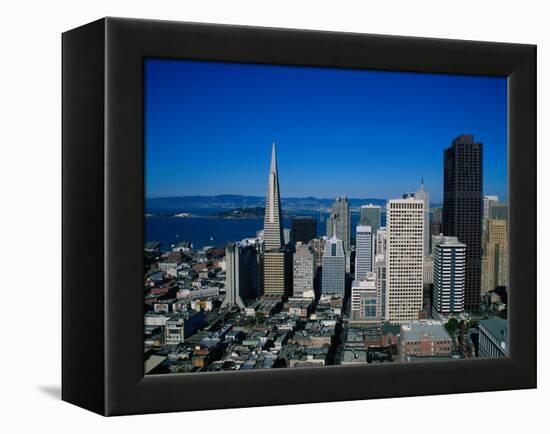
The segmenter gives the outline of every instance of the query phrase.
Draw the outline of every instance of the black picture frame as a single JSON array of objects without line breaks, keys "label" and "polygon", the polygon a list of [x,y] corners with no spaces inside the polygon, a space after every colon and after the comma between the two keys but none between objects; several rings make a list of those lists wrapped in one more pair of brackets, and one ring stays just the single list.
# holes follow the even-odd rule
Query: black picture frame
[{"label": "black picture frame", "polygon": [[[423,395],[536,388],[536,46],[530,45],[325,32],[113,18],[105,18],[62,34],[63,178],[62,399],[103,415],[115,415]],[[144,376],[143,355],[143,244],[144,208],[143,57],[202,60],[456,74],[502,76],[508,78],[509,142],[509,302],[510,358],[463,360],[452,362],[394,364],[287,369]]]}]

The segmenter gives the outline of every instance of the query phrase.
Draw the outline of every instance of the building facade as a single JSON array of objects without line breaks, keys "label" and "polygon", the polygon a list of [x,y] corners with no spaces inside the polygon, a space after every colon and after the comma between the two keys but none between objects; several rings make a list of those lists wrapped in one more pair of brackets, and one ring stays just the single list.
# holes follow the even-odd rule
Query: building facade
[{"label": "building facade", "polygon": [[263,260],[261,265],[263,276],[263,291],[265,295],[272,296],[282,296],[290,293],[292,287],[291,283],[292,277],[290,252],[285,247],[283,232],[278,173],[275,143],[273,143],[266,199],[266,203],[263,236],[264,247]]},{"label": "building facade", "polygon": [[326,241],[325,250],[322,259],[322,280],[321,282],[323,295],[334,295],[344,297],[345,292],[346,259],[342,241],[335,236]]},{"label": "building facade", "polygon": [[400,357],[402,361],[409,361],[417,359],[430,358],[446,358],[452,356],[452,339],[440,321],[418,321],[407,324],[401,326],[399,349]]},{"label": "building facade", "polygon": [[225,251],[226,271],[225,289],[226,293],[222,306],[237,306],[241,308],[245,308],[244,299],[251,299],[259,296],[261,279],[259,261],[260,263],[259,253],[255,245],[243,242],[232,243],[227,246]]},{"label": "building facade", "polygon": [[381,207],[373,204],[366,205],[362,205],[360,209],[360,225],[370,226],[372,229],[372,233],[376,234],[377,230],[381,227]]},{"label": "building facade", "polygon": [[350,248],[350,216],[349,201],[347,197],[342,198],[338,197],[333,204],[330,216],[327,220],[327,235],[330,239],[334,236],[342,241],[345,253],[349,256]]},{"label": "building facade", "polygon": [[355,280],[365,280],[368,272],[369,274],[372,270],[373,253],[372,249],[373,245],[372,230],[370,226],[364,225],[358,225],[356,228],[356,239],[355,262]]},{"label": "building facade", "polygon": [[473,135],[461,135],[454,139],[451,146],[444,151],[444,188],[443,211],[443,233],[448,236],[456,236],[460,242],[466,244],[466,266],[465,307],[466,311],[478,311],[480,303],[481,276],[482,236],[483,204],[483,146],[481,142],[475,142]]},{"label": "building facade", "polygon": [[316,238],[317,227],[315,218],[307,216],[292,217],[292,223],[291,234],[292,244],[296,244],[298,242],[307,243],[311,240]]},{"label": "building facade", "polygon": [[481,320],[478,327],[479,333],[478,357],[485,358],[495,358],[508,357],[509,355],[508,340],[508,328],[507,321],[500,318],[491,318],[489,319]]},{"label": "building facade", "polygon": [[482,264],[482,292],[492,291],[499,286],[507,286],[508,282],[508,239],[507,220],[501,219],[488,219],[486,222],[486,240],[484,248],[484,254]]},{"label": "building facade", "polygon": [[423,200],[409,199],[393,199],[388,201],[387,210],[387,235],[388,239],[387,250],[386,310],[385,319],[393,323],[398,324],[417,320],[422,307],[423,292],[424,222]]},{"label": "building facade", "polygon": [[314,255],[312,250],[307,243],[305,244],[299,241],[296,244],[295,252],[293,258],[293,297],[302,297],[304,293],[309,294],[314,291],[314,280],[315,270]]},{"label": "building facade", "polygon": [[438,242],[434,245],[433,294],[433,308],[439,313],[445,314],[456,313],[460,313],[464,311],[466,260],[466,245],[458,241],[457,237],[440,237]]},{"label": "building facade", "polygon": [[351,291],[351,319],[359,321],[379,321],[379,313],[378,308],[380,304],[377,297],[376,278],[376,274],[373,272],[369,272],[365,279],[353,281]]}]

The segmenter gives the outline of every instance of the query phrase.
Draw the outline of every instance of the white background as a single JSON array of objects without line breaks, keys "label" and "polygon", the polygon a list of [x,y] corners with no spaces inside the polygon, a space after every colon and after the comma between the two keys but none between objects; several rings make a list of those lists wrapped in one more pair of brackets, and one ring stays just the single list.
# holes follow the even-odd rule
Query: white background
[{"label": "white background", "polygon": [[[361,2],[341,1],[182,1],[51,1],[3,2],[1,7],[0,44],[0,292],[1,296],[0,425],[3,432],[55,430],[59,432],[113,432],[117,431],[158,433],[167,430],[191,432],[316,432],[367,432],[390,433],[529,431],[547,425],[548,401],[548,346],[542,343],[547,339],[548,321],[539,321],[539,389],[535,390],[274,407],[115,418],[103,418],[59,400],[60,375],[61,201],[61,32],[107,15],[118,16],[311,29],[527,43],[539,45],[538,61],[539,225],[539,246],[550,245],[544,217],[549,214],[548,197],[549,177],[548,173],[549,59],[545,50],[549,43],[548,14],[544,10],[545,1],[424,1],[418,0]],[[539,249],[539,309],[548,303],[548,278],[544,273],[549,257],[546,251]]]}]

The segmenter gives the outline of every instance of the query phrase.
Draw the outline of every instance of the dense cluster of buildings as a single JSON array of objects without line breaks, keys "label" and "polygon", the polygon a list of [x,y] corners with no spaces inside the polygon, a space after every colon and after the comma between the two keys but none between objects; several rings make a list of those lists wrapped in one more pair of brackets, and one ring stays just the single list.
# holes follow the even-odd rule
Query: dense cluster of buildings
[{"label": "dense cluster of buildings", "polygon": [[502,357],[508,354],[506,307],[507,263],[507,207],[494,196],[482,196],[482,145],[470,135],[461,135],[444,152],[443,206],[430,209],[429,193],[422,182],[419,191],[388,200],[385,206],[366,204],[359,209],[360,221],[352,230],[350,202],[346,197],[336,198],[327,221],[326,235],[318,236],[317,220],[312,217],[293,217],[291,228],[283,228],[276,150],[273,144],[266,199],[263,232],[220,248],[208,247],[196,251],[189,242],[178,243],[168,252],[161,252],[159,243],[150,242],[145,245],[145,369],[147,373],[194,372],[312,366],[339,364],[449,360],[470,357]]}]

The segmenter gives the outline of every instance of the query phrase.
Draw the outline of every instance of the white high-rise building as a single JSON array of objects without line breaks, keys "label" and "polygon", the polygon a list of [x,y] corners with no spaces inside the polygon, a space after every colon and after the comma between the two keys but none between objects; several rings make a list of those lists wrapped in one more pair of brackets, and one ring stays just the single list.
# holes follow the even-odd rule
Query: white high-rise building
[{"label": "white high-rise building", "polygon": [[373,246],[372,239],[372,231],[371,226],[365,225],[358,225],[356,228],[355,273],[355,279],[357,281],[366,279],[367,273],[372,272],[372,262],[373,258],[372,247]]},{"label": "white high-rise building", "polygon": [[314,256],[312,251],[308,245],[301,242],[296,242],[296,250],[293,257],[293,297],[303,297],[304,292],[308,294],[314,290]]},{"label": "white high-rise building", "polygon": [[466,245],[458,241],[457,237],[441,237],[438,242],[434,247],[434,267],[433,276],[434,280],[433,299],[433,306],[436,311],[443,314],[456,313],[464,312],[465,280],[466,254]]},{"label": "white high-rise building", "polygon": [[322,259],[322,295],[335,295],[344,297],[345,291],[346,256],[345,255],[342,241],[333,236],[333,237],[326,241],[325,250]]},{"label": "white high-rise building", "polygon": [[388,238],[387,253],[386,311],[385,320],[397,324],[418,320],[419,314],[422,308],[423,282],[424,234],[424,201],[411,198],[405,199],[393,199],[388,201],[387,210],[387,234]]}]

